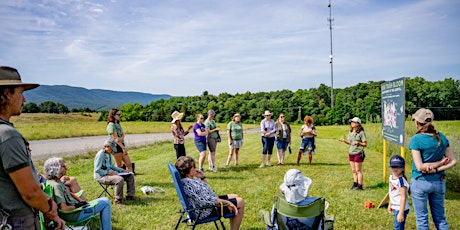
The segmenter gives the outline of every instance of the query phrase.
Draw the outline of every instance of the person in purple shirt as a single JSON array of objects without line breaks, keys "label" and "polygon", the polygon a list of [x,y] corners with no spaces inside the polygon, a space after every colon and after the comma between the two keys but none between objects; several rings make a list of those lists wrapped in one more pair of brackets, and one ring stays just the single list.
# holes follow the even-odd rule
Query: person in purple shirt
[{"label": "person in purple shirt", "polygon": [[197,121],[193,127],[194,137],[194,143],[200,154],[199,159],[199,170],[203,172],[204,172],[204,170],[203,166],[206,156],[206,137],[208,134],[206,127],[204,123],[204,117],[201,113],[196,115]]}]

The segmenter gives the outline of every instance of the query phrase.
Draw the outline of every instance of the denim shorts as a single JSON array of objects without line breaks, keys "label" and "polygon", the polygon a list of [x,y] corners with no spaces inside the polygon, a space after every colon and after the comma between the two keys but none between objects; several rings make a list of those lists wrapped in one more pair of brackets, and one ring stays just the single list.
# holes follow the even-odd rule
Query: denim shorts
[{"label": "denim shorts", "polygon": [[202,152],[207,150],[206,145],[206,141],[198,140],[194,140],[195,145],[199,152]]},{"label": "denim shorts", "polygon": [[288,144],[289,144],[286,138],[284,138],[280,141],[276,140],[276,145],[278,150],[281,150],[286,151]]}]

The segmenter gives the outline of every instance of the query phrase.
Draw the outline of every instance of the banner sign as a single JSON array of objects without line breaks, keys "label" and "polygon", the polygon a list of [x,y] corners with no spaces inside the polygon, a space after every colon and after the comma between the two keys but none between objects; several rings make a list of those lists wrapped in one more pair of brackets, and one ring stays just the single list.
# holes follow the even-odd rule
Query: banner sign
[{"label": "banner sign", "polygon": [[402,146],[404,145],[405,116],[405,83],[404,78],[400,78],[392,81],[384,82],[381,86],[381,102],[382,124],[382,135],[384,139]]}]

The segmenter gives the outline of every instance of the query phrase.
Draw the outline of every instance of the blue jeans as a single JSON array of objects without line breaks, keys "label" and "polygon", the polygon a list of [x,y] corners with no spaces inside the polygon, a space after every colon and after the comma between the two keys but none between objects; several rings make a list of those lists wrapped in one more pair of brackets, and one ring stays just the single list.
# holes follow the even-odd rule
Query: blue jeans
[{"label": "blue jeans", "polygon": [[280,141],[276,140],[276,145],[278,150],[281,150],[286,151],[287,147],[289,143],[286,138],[284,138]]},{"label": "blue jeans", "polygon": [[414,210],[416,221],[417,230],[422,230],[429,229],[428,218],[427,200],[429,203],[432,217],[434,224],[438,230],[444,230],[449,229],[447,221],[445,217],[444,202],[446,189],[446,185],[444,180],[435,181],[417,180],[415,178],[411,178],[410,188],[412,195],[412,203]]},{"label": "blue jeans", "polygon": [[110,230],[112,229],[111,222],[111,213],[110,202],[108,198],[107,197],[104,197],[94,200],[99,202],[94,207],[86,208],[80,212],[80,215],[77,221],[81,221],[89,217],[98,214],[96,213],[100,213],[100,229],[105,230]]},{"label": "blue jeans", "polygon": [[405,224],[407,216],[409,212],[409,209],[404,211],[404,220],[403,222],[399,222],[397,221],[397,217],[399,213],[399,210],[397,210],[393,209],[394,217],[394,229],[397,230],[404,230],[405,228]]},{"label": "blue jeans", "polygon": [[263,148],[262,154],[267,154],[272,155],[273,151],[274,144],[275,140],[275,137],[266,137],[262,136],[262,140]]}]

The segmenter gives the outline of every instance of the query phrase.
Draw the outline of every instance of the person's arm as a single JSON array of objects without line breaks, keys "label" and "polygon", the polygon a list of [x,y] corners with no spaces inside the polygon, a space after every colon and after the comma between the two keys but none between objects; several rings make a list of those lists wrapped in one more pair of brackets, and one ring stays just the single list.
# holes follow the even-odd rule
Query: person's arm
[{"label": "person's arm", "polygon": [[94,162],[94,172],[98,174],[100,176],[98,177],[103,177],[107,175],[107,169],[102,169],[103,158],[103,154],[106,154],[102,151],[104,150],[100,150],[100,151],[96,156]]},{"label": "person's arm", "polygon": [[407,198],[406,193],[407,189],[404,185],[403,187],[400,187],[400,209],[397,217],[397,221],[399,222],[403,222],[404,220],[404,215],[406,200]]},{"label": "person's arm", "polygon": [[231,128],[230,124],[229,124],[227,129],[227,133],[228,141],[229,145],[232,145],[231,129]]},{"label": "person's arm", "polygon": [[186,132],[185,130],[184,136],[185,136],[190,133],[190,131],[193,127],[193,125],[190,125],[187,130]]},{"label": "person's arm", "polygon": [[231,202],[230,201],[219,198],[217,198],[216,201],[216,205],[218,206],[222,205],[223,206],[227,206],[231,212],[232,212],[236,215],[238,215],[238,208]]},{"label": "person's arm", "polygon": [[59,229],[64,229],[66,223],[61,219],[59,218],[57,210],[57,205],[51,198],[47,196],[36,182],[33,176],[32,168],[29,166],[22,168],[8,174],[25,202],[32,207],[44,213],[46,218],[54,221]]},{"label": "person's arm", "polygon": [[207,136],[208,135],[207,130],[206,128],[205,131],[201,131],[201,129],[199,126],[197,129],[196,127],[196,131],[199,136]]}]

